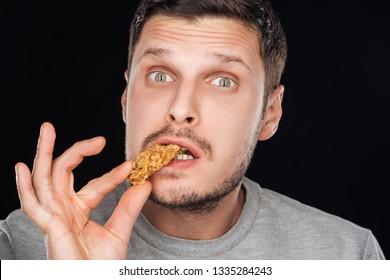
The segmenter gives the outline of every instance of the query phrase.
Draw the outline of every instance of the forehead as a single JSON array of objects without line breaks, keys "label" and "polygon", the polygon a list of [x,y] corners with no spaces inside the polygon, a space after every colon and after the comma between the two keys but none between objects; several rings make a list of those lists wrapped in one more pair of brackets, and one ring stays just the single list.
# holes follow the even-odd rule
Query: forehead
[{"label": "forehead", "polygon": [[158,15],[150,18],[146,23],[142,31],[140,39],[135,47],[134,57],[142,53],[151,48],[156,49],[164,49],[171,50],[171,55],[176,55],[178,50],[187,52],[187,54],[200,53],[209,53],[216,50],[242,57],[242,59],[249,63],[252,59],[261,60],[260,55],[259,37],[257,32],[248,26],[238,21],[230,19],[206,17],[191,21],[184,19]]}]

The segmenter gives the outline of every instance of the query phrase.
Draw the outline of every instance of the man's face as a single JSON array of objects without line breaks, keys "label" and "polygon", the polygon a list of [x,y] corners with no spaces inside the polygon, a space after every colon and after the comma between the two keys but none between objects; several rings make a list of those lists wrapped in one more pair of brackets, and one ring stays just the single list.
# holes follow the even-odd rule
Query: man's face
[{"label": "man's face", "polygon": [[189,155],[173,161],[152,176],[150,180],[153,186],[153,194],[157,200],[167,204],[182,203],[183,198],[192,199],[223,191],[227,181],[238,175],[234,184],[239,185],[243,175],[243,166],[248,164],[260,131],[261,110],[263,102],[265,73],[262,60],[259,55],[259,46],[256,32],[232,20],[206,18],[193,22],[156,15],[147,22],[134,52],[127,86],[122,99],[124,118],[126,125],[126,159],[134,159],[140,151],[156,143],[165,144],[173,143],[187,149]]}]

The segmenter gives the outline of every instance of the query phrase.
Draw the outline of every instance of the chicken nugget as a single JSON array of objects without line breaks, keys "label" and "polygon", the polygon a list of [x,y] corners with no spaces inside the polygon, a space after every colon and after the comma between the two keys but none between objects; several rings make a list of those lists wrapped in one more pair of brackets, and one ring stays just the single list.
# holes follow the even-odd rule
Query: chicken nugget
[{"label": "chicken nugget", "polygon": [[144,183],[149,176],[156,172],[164,166],[170,162],[178,155],[182,153],[180,146],[173,144],[163,145],[157,144],[143,151],[135,158],[134,163],[134,167],[127,179],[132,185],[136,185]]}]

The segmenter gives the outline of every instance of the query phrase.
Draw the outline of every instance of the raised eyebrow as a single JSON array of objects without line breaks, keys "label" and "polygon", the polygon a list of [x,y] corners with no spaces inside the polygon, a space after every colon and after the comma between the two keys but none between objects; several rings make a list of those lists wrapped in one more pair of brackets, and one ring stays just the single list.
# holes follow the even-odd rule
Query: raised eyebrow
[{"label": "raised eyebrow", "polygon": [[163,48],[149,48],[145,50],[142,55],[141,58],[145,56],[150,54],[156,56],[161,57],[165,57],[163,56],[170,58],[172,57],[173,53],[171,50]]},{"label": "raised eyebrow", "polygon": [[216,52],[211,52],[206,54],[208,55],[206,56],[210,56],[223,63],[227,63],[234,62],[238,63],[242,65],[246,68],[251,72],[252,72],[251,68],[239,57]]}]

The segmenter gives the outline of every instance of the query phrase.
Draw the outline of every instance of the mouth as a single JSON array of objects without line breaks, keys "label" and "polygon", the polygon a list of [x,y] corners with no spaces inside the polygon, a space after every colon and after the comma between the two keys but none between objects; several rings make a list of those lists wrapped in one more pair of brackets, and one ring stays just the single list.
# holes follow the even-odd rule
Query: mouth
[{"label": "mouth", "polygon": [[181,152],[173,159],[176,160],[192,160],[196,158],[190,150],[185,147],[181,147],[180,145],[180,150]]},{"label": "mouth", "polygon": [[152,144],[156,144],[165,145],[174,144],[180,147],[180,152],[174,159],[174,161],[189,161],[199,159],[202,155],[202,151],[196,146],[189,142],[181,140],[169,139],[160,139],[154,143]]}]

